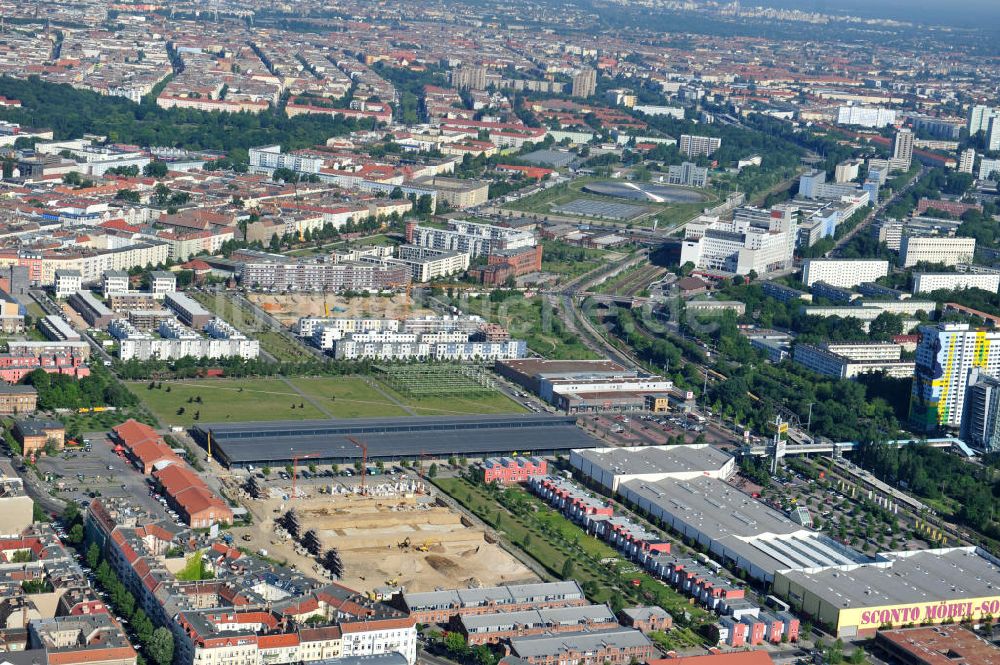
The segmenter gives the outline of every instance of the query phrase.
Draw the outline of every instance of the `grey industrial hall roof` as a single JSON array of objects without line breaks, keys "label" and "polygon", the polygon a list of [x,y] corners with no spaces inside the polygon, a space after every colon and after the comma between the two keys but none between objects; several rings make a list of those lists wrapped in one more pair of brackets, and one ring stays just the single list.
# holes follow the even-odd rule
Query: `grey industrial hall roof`
[{"label": "grey industrial hall roof", "polygon": [[492,604],[498,606],[531,602],[545,602],[555,599],[584,599],[584,593],[576,581],[568,581],[510,585],[482,588],[455,589],[425,592],[403,592],[404,601],[411,612],[462,607],[476,607]]},{"label": "grey industrial hall roof", "polygon": [[783,571],[782,575],[839,608],[845,609],[947,601],[995,595],[1000,587],[1000,567],[995,559],[983,551],[972,547],[910,552],[886,552],[879,555],[891,561],[891,565],[880,564],[866,565],[850,568],[828,568],[813,572],[802,570]]},{"label": "grey industrial hall roof", "polygon": [[629,628],[617,628],[604,630],[569,633],[547,634],[510,639],[511,650],[518,656],[524,658],[541,657],[568,652],[579,652],[598,651],[604,646],[615,648],[632,648],[650,646],[650,641],[640,631]]},{"label": "grey industrial hall roof", "polygon": [[615,615],[607,605],[584,605],[567,607],[534,609],[510,612],[497,612],[485,614],[461,615],[461,623],[468,631],[478,631],[500,630],[505,626],[519,625],[534,626],[553,626],[582,625],[588,623],[617,623]]},{"label": "grey industrial hall roof", "polygon": [[824,535],[794,523],[783,514],[720,480],[707,477],[698,477],[687,480],[666,480],[655,482],[632,480],[621,484],[619,491],[626,499],[641,505],[643,501],[651,503],[653,515],[660,510],[709,539],[716,542],[763,569],[772,572],[778,570],[857,564],[869,560],[865,556],[839,544]]},{"label": "grey industrial hall roof", "polygon": [[192,433],[204,443],[210,431],[213,451],[230,464],[266,463],[291,461],[293,456],[313,455],[317,459],[335,459],[360,458],[360,450],[346,438],[354,437],[367,446],[369,458],[393,458],[418,455],[442,456],[455,454],[473,456],[525,453],[595,447],[598,442],[577,427],[575,417],[531,415],[377,418],[343,420],[314,420],[201,424]]}]

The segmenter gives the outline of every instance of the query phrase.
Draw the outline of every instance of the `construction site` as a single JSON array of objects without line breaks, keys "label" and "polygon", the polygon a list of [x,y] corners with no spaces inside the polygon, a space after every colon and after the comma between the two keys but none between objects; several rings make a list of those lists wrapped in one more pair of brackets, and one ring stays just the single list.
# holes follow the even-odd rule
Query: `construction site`
[{"label": "construction site", "polygon": [[253,526],[233,531],[246,547],[320,577],[338,580],[350,587],[379,595],[389,594],[399,587],[422,592],[441,587],[492,585],[538,579],[529,569],[498,545],[486,531],[433,495],[423,481],[408,474],[369,477],[363,487],[358,476],[330,478],[322,473],[309,479],[297,478],[294,485],[280,477],[272,479],[252,475],[244,488],[247,508],[254,514]]},{"label": "construction site", "polygon": [[326,293],[269,294],[263,293],[248,293],[247,298],[272,316],[283,325],[290,327],[302,317],[333,316],[348,318],[402,318],[433,315],[434,311],[414,305],[412,295],[400,293],[389,296],[347,297]]}]

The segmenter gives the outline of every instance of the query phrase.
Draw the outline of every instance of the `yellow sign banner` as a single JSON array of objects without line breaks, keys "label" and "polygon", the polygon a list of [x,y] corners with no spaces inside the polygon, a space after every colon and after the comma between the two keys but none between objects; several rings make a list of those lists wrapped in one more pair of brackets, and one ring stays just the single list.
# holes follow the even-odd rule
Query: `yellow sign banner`
[{"label": "yellow sign banner", "polygon": [[854,625],[860,630],[875,628],[886,625],[899,626],[912,623],[917,624],[926,622],[937,623],[950,619],[957,623],[967,619],[978,621],[988,616],[996,617],[1000,616],[1000,595],[968,599],[884,606],[872,608],[842,609],[839,614],[838,629]]}]

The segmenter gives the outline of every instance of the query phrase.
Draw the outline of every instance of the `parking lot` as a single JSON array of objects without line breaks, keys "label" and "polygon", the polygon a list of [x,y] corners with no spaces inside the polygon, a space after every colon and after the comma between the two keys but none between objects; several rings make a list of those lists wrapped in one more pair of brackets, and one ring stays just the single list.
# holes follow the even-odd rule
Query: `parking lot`
[{"label": "parking lot", "polygon": [[648,414],[635,413],[616,415],[607,414],[581,416],[585,428],[593,432],[613,446],[659,445],[702,442],[719,446],[724,449],[735,447],[738,443],[736,437],[697,419],[677,414]]},{"label": "parking lot", "polygon": [[152,497],[145,477],[133,466],[115,453],[105,432],[85,433],[80,439],[85,446],[78,448],[67,448],[55,456],[38,458],[36,465],[49,487],[54,490],[59,498],[85,506],[93,498],[98,496],[126,498],[134,505],[177,522],[178,520],[169,515],[162,503]]}]

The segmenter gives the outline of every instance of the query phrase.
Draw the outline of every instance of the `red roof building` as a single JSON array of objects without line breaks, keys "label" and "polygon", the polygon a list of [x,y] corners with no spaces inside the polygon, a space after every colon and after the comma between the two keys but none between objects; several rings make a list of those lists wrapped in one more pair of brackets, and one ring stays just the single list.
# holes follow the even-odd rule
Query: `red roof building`
[{"label": "red roof building", "polygon": [[133,464],[145,474],[150,474],[157,465],[167,464],[182,463],[181,459],[166,444],[160,435],[151,427],[133,419],[132,418],[112,429],[112,439],[117,443],[122,446]]},{"label": "red roof building", "polygon": [[233,520],[233,512],[223,500],[210,489],[198,475],[182,462],[164,467],[154,471],[153,475],[162,487],[165,495],[192,528],[206,528],[214,524],[231,524]]}]

